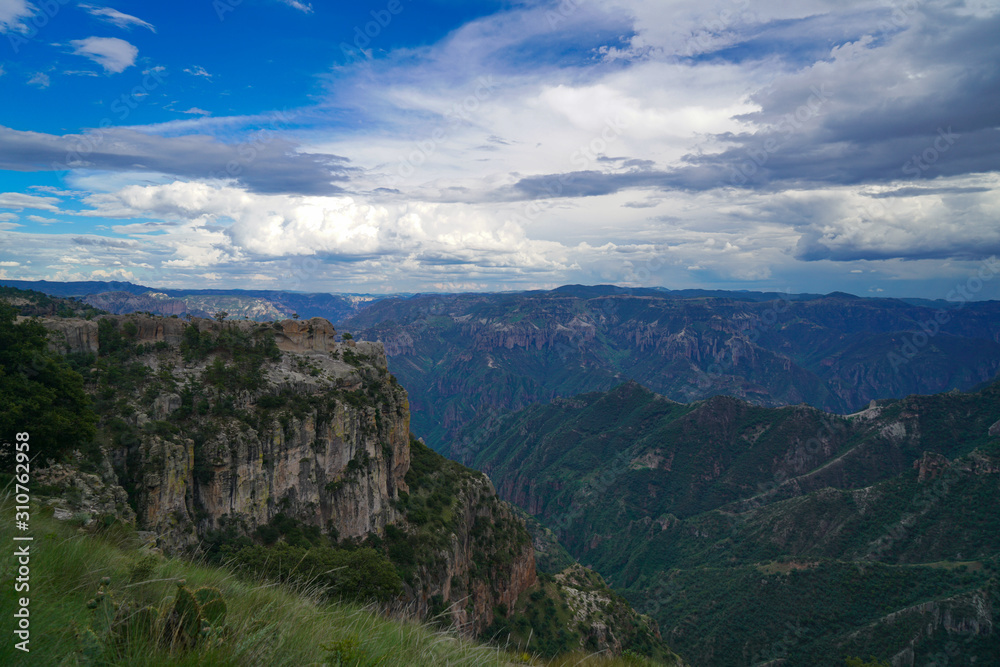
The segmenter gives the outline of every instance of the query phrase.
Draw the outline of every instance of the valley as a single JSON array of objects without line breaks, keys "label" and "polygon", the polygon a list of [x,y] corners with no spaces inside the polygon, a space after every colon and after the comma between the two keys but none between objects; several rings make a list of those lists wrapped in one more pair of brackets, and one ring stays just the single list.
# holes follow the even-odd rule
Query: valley
[{"label": "valley", "polygon": [[[46,330],[46,348],[83,376],[80,386],[93,402],[92,435],[70,464],[64,444],[52,457],[63,461],[43,478],[60,517],[103,516],[138,527],[164,554],[204,558],[242,574],[290,584],[319,580],[339,595],[377,601],[388,615],[408,613],[468,638],[499,639],[544,661],[579,649],[689,665],[842,665],[856,657],[912,666],[949,654],[952,664],[988,664],[998,645],[1000,447],[1000,309],[994,301],[962,305],[830,296],[711,294],[573,286],[545,292],[390,297],[362,304],[336,327],[323,318],[264,320],[103,313],[88,297],[70,299],[4,287],[7,300]],[[362,579],[322,574],[336,563],[351,563]],[[936,335],[926,334],[926,322],[948,315]],[[260,297],[230,296],[249,309]]]}]

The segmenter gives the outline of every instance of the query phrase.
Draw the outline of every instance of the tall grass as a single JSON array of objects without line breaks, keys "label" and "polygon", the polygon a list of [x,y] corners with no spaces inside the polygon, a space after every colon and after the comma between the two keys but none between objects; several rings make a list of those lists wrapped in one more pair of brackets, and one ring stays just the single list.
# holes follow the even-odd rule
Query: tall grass
[{"label": "tall grass", "polygon": [[[84,665],[79,635],[89,627],[93,613],[86,606],[99,587],[103,576],[112,579],[109,589],[116,605],[124,601],[137,605],[162,606],[171,603],[178,579],[185,579],[189,588],[208,586],[220,588],[229,607],[221,642],[206,648],[206,642],[184,651],[151,639],[134,639],[106,654],[104,664],[163,666],[212,665],[298,667],[305,665],[382,666],[479,666],[547,663],[472,642],[415,622],[385,618],[372,609],[352,604],[326,602],[320,589],[298,588],[240,578],[224,568],[159,556],[141,548],[134,532],[117,527],[91,532],[51,518],[45,510],[33,512],[29,533],[14,530],[12,502],[8,497],[0,498],[0,541],[11,554],[14,534],[31,534],[30,593],[13,593],[17,562],[9,555],[0,558],[0,583],[4,605],[0,625],[5,639],[0,644],[0,666]],[[11,614],[17,597],[30,597],[31,651],[27,654],[13,648]],[[595,656],[565,656],[547,664],[560,667],[574,665],[642,665],[633,660],[613,660]]]}]

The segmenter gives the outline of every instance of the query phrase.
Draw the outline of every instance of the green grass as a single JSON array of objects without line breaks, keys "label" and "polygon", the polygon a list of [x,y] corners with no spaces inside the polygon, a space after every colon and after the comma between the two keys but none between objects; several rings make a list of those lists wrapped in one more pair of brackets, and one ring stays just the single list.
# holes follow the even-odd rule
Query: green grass
[{"label": "green grass", "polygon": [[[137,640],[104,653],[104,661],[95,664],[164,666],[207,665],[271,665],[275,666],[328,665],[362,666],[387,665],[467,666],[525,664],[637,665],[641,661],[581,655],[549,663],[528,656],[526,660],[498,648],[469,641],[415,622],[389,619],[372,608],[353,604],[324,602],[324,591],[314,587],[293,587],[240,578],[224,568],[164,557],[143,550],[133,531],[119,526],[88,532],[45,515],[49,512],[33,508],[31,526],[30,592],[14,594],[15,560],[9,556],[0,561],[5,635],[11,628],[9,615],[15,606],[15,597],[30,596],[30,655],[19,651],[6,639],[0,647],[0,665],[84,665],[79,635],[90,626],[92,614],[87,608],[87,601],[95,596],[103,577],[110,577],[109,592],[116,602],[159,607],[172,601],[178,579],[185,579],[190,590],[206,585],[220,589],[228,606],[222,641],[211,647],[200,645],[182,651],[151,640]],[[0,523],[0,542],[14,545],[12,520]],[[0,517],[13,518],[11,498],[0,499]]]}]

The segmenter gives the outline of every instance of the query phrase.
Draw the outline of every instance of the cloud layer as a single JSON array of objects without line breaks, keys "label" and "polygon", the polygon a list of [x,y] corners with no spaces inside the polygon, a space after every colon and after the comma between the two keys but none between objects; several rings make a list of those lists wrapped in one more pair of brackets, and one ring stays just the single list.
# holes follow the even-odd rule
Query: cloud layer
[{"label": "cloud layer", "polygon": [[[172,107],[190,119],[129,127],[127,109],[110,106],[108,127],[67,134],[0,127],[0,170],[64,173],[74,195],[19,192],[0,195],[0,207],[12,212],[4,238],[29,238],[25,225],[59,225],[29,220],[22,212],[33,208],[68,225],[102,220],[105,228],[65,240],[59,252],[39,249],[34,264],[71,276],[108,259],[95,238],[126,242],[127,259],[110,269],[162,281],[287,282],[288,264],[316,263],[309,279],[330,290],[340,285],[410,289],[534,287],[577,281],[828,291],[934,293],[1000,250],[996,219],[1000,204],[1000,11],[988,3],[938,0],[887,7],[862,2],[747,0],[615,0],[609,3],[527,2],[467,22],[438,41],[417,47],[391,49],[378,30],[338,52],[338,60],[317,74],[321,88],[307,105],[268,114],[225,115],[209,100]],[[120,38],[92,37],[71,42],[75,51],[117,74],[138,63],[138,49]],[[0,0],[0,30],[18,30],[31,6]],[[155,28],[141,19],[84,4],[84,10],[121,28]],[[218,62],[182,68],[201,86],[226,80]],[[304,3],[284,2],[305,14],[321,12]]]}]

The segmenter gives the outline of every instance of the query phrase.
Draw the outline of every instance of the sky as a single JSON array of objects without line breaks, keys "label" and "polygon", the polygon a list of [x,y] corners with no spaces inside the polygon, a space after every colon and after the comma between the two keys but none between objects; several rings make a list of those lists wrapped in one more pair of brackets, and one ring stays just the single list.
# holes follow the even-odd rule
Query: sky
[{"label": "sky", "polygon": [[289,0],[202,0],[165,3],[0,0],[0,279],[123,280],[163,288],[231,288],[364,293],[545,289],[575,283],[946,298],[959,286],[975,299],[1000,299],[1000,274],[989,260],[1000,253],[1000,8],[999,0],[603,0],[386,0],[348,3]]}]

